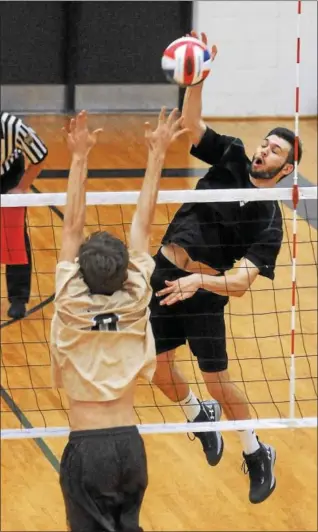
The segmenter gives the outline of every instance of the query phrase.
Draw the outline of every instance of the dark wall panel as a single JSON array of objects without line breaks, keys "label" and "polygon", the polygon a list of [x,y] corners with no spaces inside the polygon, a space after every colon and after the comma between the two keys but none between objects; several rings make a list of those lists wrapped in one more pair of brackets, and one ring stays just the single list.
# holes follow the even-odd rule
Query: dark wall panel
[{"label": "dark wall panel", "polygon": [[63,83],[63,64],[62,59],[64,51],[63,46],[64,25],[63,14],[63,2],[14,2],[7,1],[0,3],[1,33],[1,84],[50,84]]},{"label": "dark wall panel", "polygon": [[1,84],[34,84],[147,83],[165,83],[166,81],[160,67],[161,55],[165,47],[173,40],[183,35],[190,29],[191,9],[192,2],[164,1],[97,1],[69,2],[61,1],[33,2],[35,1],[0,2],[1,26]]},{"label": "dark wall panel", "polygon": [[188,2],[166,1],[135,1],[109,2],[82,2],[79,17],[79,22],[77,28],[78,58],[75,83],[165,83],[165,78],[162,73],[160,63],[163,50],[170,42],[184,34],[184,12],[188,10]]}]

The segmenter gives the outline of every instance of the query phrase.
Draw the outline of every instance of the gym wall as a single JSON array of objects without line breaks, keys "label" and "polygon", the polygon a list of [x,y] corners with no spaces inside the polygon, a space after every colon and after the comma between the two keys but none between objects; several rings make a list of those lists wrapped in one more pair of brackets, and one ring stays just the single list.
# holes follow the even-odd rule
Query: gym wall
[{"label": "gym wall", "polygon": [[[203,116],[236,117],[273,116],[293,116],[295,111],[297,0],[260,1],[227,0],[225,1],[203,1],[193,2],[193,24],[198,31],[204,31],[208,34],[210,43],[218,45],[219,52],[211,74],[205,83],[203,99]],[[301,50],[300,83],[301,92],[300,111],[302,115],[317,115],[317,1],[303,0],[301,22]]]}]

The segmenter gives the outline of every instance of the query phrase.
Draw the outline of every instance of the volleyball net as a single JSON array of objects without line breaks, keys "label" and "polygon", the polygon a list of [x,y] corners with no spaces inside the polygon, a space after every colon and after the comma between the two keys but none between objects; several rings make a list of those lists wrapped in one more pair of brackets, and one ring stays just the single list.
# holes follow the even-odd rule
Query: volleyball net
[{"label": "volleyball net", "polygon": [[[220,421],[216,423],[187,423],[181,406],[168,400],[154,384],[138,380],[135,402],[136,423],[142,433],[164,433],[257,428],[317,427],[317,246],[317,186],[298,188],[296,248],[295,243],[295,211],[292,188],[199,191],[195,190],[163,191],[159,193],[151,241],[151,253],[155,254],[160,245],[162,237],[180,204],[196,202],[246,202],[276,200],[280,202],[284,226],[284,239],[277,263],[274,282],[259,276],[247,293],[241,298],[231,297],[225,311],[227,347],[231,380],[245,393],[253,419],[237,421]],[[7,319],[6,284],[2,265],[1,300],[1,437],[6,439],[63,436],[69,432],[68,405],[64,390],[52,390],[51,383],[49,338],[53,308],[55,271],[60,247],[64,208],[66,197],[65,193],[23,195],[6,195],[1,197],[1,208],[26,206],[33,261],[32,293],[27,317],[17,321]],[[132,217],[139,192],[87,192],[86,235],[98,230],[105,230],[127,242]],[[177,349],[176,363],[182,371],[197,397],[202,400],[210,398],[194,356],[187,345]],[[293,288],[292,271],[296,266],[296,281]],[[297,249],[297,262],[293,259]]]}]

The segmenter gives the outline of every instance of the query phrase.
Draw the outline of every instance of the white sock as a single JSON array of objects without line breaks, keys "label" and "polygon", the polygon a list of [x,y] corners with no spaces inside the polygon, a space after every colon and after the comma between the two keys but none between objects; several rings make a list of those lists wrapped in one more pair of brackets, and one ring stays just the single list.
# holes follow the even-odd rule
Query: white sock
[{"label": "white sock", "polygon": [[243,431],[239,431],[239,435],[243,448],[245,454],[251,454],[258,450],[260,447],[255,433],[254,430],[247,430]]},{"label": "white sock", "polygon": [[192,421],[197,417],[201,410],[200,404],[198,400],[191,390],[190,389],[189,395],[184,399],[180,401],[179,402],[186,416],[189,421]]}]

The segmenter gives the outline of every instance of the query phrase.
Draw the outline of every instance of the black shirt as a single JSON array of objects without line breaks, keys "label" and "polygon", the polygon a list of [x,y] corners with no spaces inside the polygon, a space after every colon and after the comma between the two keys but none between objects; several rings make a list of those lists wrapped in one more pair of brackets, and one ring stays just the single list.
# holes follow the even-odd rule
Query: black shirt
[{"label": "black shirt", "polygon": [[[237,202],[186,203],[177,211],[161,243],[165,244],[174,243],[185,249],[192,260],[200,262],[222,272],[231,269],[236,261],[244,257],[251,261],[260,271],[261,275],[273,279],[276,260],[281,247],[283,235],[281,210],[277,201],[254,201],[245,203]],[[255,188],[249,178],[250,161],[247,157],[243,143],[240,139],[218,134],[208,127],[198,146],[191,149],[191,154],[208,164],[214,165],[208,172],[197,184],[196,189],[222,189]]]}]

